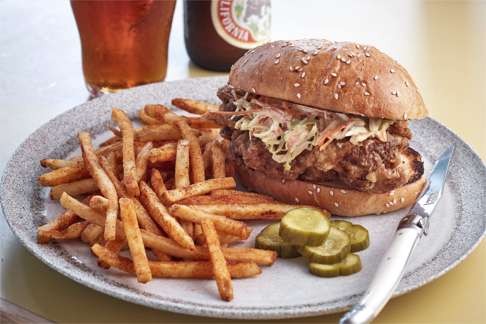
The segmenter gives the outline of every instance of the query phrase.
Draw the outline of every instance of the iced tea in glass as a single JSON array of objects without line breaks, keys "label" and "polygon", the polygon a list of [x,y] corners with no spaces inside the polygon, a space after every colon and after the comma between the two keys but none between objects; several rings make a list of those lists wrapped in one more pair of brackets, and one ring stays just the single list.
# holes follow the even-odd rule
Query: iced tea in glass
[{"label": "iced tea in glass", "polygon": [[143,84],[160,81],[165,79],[167,67],[168,43],[175,4],[175,0],[158,1],[154,0],[139,0],[101,1],[71,0],[71,4],[81,40],[83,72],[88,90],[95,95]]}]

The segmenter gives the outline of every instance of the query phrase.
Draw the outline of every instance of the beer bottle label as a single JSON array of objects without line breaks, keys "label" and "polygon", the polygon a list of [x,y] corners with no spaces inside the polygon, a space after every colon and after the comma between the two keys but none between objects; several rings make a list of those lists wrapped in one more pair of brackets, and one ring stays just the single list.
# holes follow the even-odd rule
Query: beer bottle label
[{"label": "beer bottle label", "polygon": [[248,49],[252,48],[267,42],[270,40],[271,20],[271,7],[270,0],[211,0],[211,16],[214,27],[219,36],[232,45],[239,48]]}]

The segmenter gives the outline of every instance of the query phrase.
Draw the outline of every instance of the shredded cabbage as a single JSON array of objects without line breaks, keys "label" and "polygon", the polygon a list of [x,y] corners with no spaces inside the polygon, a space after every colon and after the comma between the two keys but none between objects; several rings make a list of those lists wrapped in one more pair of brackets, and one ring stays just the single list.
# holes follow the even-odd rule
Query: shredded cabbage
[{"label": "shredded cabbage", "polygon": [[[294,119],[283,111],[269,106],[262,108],[263,104],[255,100],[249,102],[246,96],[234,101],[236,107],[236,111],[252,111],[251,115],[240,118],[235,124],[235,128],[242,131],[248,131],[250,139],[253,137],[260,139],[271,154],[273,160],[284,165],[284,170],[289,171],[291,167],[291,162],[302,153],[307,150],[312,150],[318,143],[318,134],[327,132],[324,130],[319,133],[317,117],[308,117],[298,120]],[[356,117],[352,117],[350,122],[348,121],[343,129],[337,128],[335,132],[331,134],[326,134],[330,139],[326,144],[335,139],[339,140],[348,137],[351,143],[355,145],[371,137],[376,137],[385,143],[387,140],[386,130],[394,122],[389,120],[372,118],[368,119]]]}]

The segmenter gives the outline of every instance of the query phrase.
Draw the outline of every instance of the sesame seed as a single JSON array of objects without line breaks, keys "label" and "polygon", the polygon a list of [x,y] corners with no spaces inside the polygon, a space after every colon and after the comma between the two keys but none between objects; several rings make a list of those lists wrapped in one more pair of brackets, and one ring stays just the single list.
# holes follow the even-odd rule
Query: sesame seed
[{"label": "sesame seed", "polygon": [[309,195],[312,195],[312,191],[310,190],[307,191]]},{"label": "sesame seed", "polygon": [[306,73],[305,71],[301,73],[301,78],[303,79],[305,77]]},{"label": "sesame seed", "polygon": [[291,73],[294,69],[292,66],[289,66],[289,70]]},{"label": "sesame seed", "polygon": [[364,87],[366,87],[366,83],[365,82],[361,82],[361,85]]},{"label": "sesame seed", "polygon": [[256,89],[255,88],[251,88],[251,92],[256,93]]},{"label": "sesame seed", "polygon": [[336,59],[340,60],[341,59],[341,55],[339,54],[337,54]]},{"label": "sesame seed", "polygon": [[298,70],[302,68],[298,65],[294,67],[294,71],[300,71]]},{"label": "sesame seed", "polygon": [[340,191],[341,193],[346,194],[347,191],[342,189]]},{"label": "sesame seed", "polygon": [[317,187],[317,190],[316,190],[318,194],[321,190],[321,188],[319,187]]},{"label": "sesame seed", "polygon": [[408,81],[405,81],[405,86],[408,87],[409,85]]},{"label": "sesame seed", "polygon": [[376,74],[373,78],[373,80],[378,80],[378,76]]},{"label": "sesame seed", "polygon": [[333,72],[331,74],[332,77],[337,77],[337,73]]},{"label": "sesame seed", "polygon": [[370,53],[366,52],[365,51],[365,55],[366,57],[370,57],[371,56]]},{"label": "sesame seed", "polygon": [[395,73],[395,71],[392,67],[390,70],[390,73]]},{"label": "sesame seed", "polygon": [[339,85],[342,87],[344,87],[346,84],[346,82],[342,81],[338,83],[340,84]]},{"label": "sesame seed", "polygon": [[385,203],[385,207],[389,207],[389,203],[387,203],[389,202]]},{"label": "sesame seed", "polygon": [[300,99],[301,98],[301,94],[299,93],[298,92],[296,96],[298,96],[296,97]]},{"label": "sesame seed", "polygon": [[399,94],[397,90],[393,90],[392,92],[391,90],[391,94],[397,97],[399,97]]},{"label": "sesame seed", "polygon": [[348,65],[352,64],[351,63],[351,60],[347,60],[345,63]]},{"label": "sesame seed", "polygon": [[364,46],[363,49],[365,51],[369,48],[366,46]]},{"label": "sesame seed", "polygon": [[395,192],[393,191],[395,190],[393,190],[388,193],[390,194],[388,195],[393,196]]},{"label": "sesame seed", "polygon": [[299,66],[296,70],[297,72],[301,72],[303,69],[303,68]]},{"label": "sesame seed", "polygon": [[279,53],[275,55],[275,58],[280,58],[281,56],[281,54]]},{"label": "sesame seed", "polygon": [[307,65],[309,63],[307,59],[306,58],[302,58],[301,61],[303,64]]},{"label": "sesame seed", "polygon": [[406,119],[404,120],[409,119],[406,117],[408,117],[407,113],[404,113],[403,115],[403,119]]},{"label": "sesame seed", "polygon": [[294,87],[300,87],[300,83],[294,83]]},{"label": "sesame seed", "polygon": [[299,200],[296,196],[294,199],[296,203],[299,203]]},{"label": "sesame seed", "polygon": [[342,57],[344,58],[342,58],[339,60],[343,63],[346,63],[346,58]]},{"label": "sesame seed", "polygon": [[338,93],[334,93],[334,97],[337,101],[339,98],[339,94]]},{"label": "sesame seed", "polygon": [[355,56],[354,53],[351,52],[346,54],[351,58],[353,58]]},{"label": "sesame seed", "polygon": [[403,197],[402,198],[401,196],[400,201],[402,204],[405,200],[405,198]]},{"label": "sesame seed", "polygon": [[312,55],[315,56],[320,52],[317,50],[313,52]]},{"label": "sesame seed", "polygon": [[286,181],[287,180],[283,178],[281,181],[282,184],[285,184]]},{"label": "sesame seed", "polygon": [[397,202],[396,198],[394,198],[393,200],[393,204],[394,206]]},{"label": "sesame seed", "polygon": [[278,64],[279,63],[279,59],[276,59],[274,62],[274,64]]},{"label": "sesame seed", "polygon": [[330,189],[329,194],[330,196],[334,196],[334,192],[331,190]]},{"label": "sesame seed", "polygon": [[315,191],[317,187],[314,183],[312,186]]},{"label": "sesame seed", "polygon": [[358,44],[357,44],[354,46],[358,49],[360,49],[360,45]]},{"label": "sesame seed", "polygon": [[367,91],[365,91],[364,94],[364,96],[370,96],[370,93]]},{"label": "sesame seed", "polygon": [[329,83],[329,79],[326,78],[324,81],[324,85],[327,85]]},{"label": "sesame seed", "polygon": [[339,207],[339,203],[338,202],[334,202],[334,205],[335,207]]}]

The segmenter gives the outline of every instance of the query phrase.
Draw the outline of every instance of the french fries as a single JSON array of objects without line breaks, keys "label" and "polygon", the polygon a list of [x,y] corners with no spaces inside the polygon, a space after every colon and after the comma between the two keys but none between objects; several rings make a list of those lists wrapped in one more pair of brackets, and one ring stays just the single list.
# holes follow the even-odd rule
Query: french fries
[{"label": "french fries", "polygon": [[123,182],[127,191],[130,196],[137,197],[140,195],[137,179],[137,173],[135,161],[134,136],[134,132],[132,124],[125,112],[119,109],[114,108],[112,111],[112,119],[117,123],[121,130],[122,140],[123,168]]},{"label": "french fries", "polygon": [[208,219],[203,219],[201,224],[208,248],[209,253],[211,262],[213,266],[213,271],[214,275],[221,298],[226,301],[229,301],[233,299],[233,288],[230,274],[228,270],[226,261],[222,251],[217,233],[212,221]]},{"label": "french fries", "polygon": [[135,165],[136,163],[136,179],[137,183],[144,178],[145,174],[147,170],[148,161],[150,154],[150,152],[153,147],[153,146],[152,142],[147,142],[138,154],[136,158]]},{"label": "french fries", "polygon": [[[50,193],[51,199],[58,200],[65,211],[47,224],[37,228],[38,243],[77,239],[89,245],[100,266],[107,269],[113,267],[135,276],[139,282],[145,283],[155,278],[174,278],[215,279],[222,299],[228,301],[233,298],[232,278],[246,278],[261,274],[260,266],[271,266],[278,255],[273,251],[226,245],[239,243],[249,238],[252,228],[243,221],[257,219],[264,220],[279,219],[284,213],[297,206],[281,204],[268,196],[236,190],[233,164],[225,163],[230,141],[220,138],[217,122],[202,116],[179,116],[163,105],[145,105],[137,114],[144,125],[136,130],[124,110],[112,109],[112,118],[119,128],[110,128],[114,135],[95,150],[88,133],[82,132],[78,135],[82,156],[65,159],[43,159],[40,165],[52,169],[39,177],[41,185],[52,187]],[[185,111],[198,115],[211,114],[218,106],[195,100],[177,98],[172,103]],[[80,200],[73,197],[95,194]]]},{"label": "french fries", "polygon": [[234,178],[226,177],[228,178],[224,178],[212,179],[190,185],[183,188],[173,189],[163,193],[163,197],[164,201],[170,204],[174,203],[185,198],[204,194],[208,193],[213,190],[220,189],[228,189],[235,188],[236,184]]},{"label": "french fries", "polygon": [[172,125],[165,124],[161,125],[152,125],[143,127],[135,130],[135,137],[137,141],[145,142],[152,141],[166,141],[170,140],[175,141],[181,139],[181,134],[178,128]]},{"label": "french fries", "polygon": [[41,166],[52,169],[53,170],[65,167],[73,167],[79,165],[80,160],[79,162],[75,161],[59,159],[44,159],[40,161]]},{"label": "french fries", "polygon": [[86,227],[82,232],[80,237],[82,241],[86,243],[91,246],[92,245],[96,243],[102,235],[103,233],[103,228],[100,226],[95,224],[89,223]]},{"label": "french fries", "polygon": [[51,188],[50,195],[51,200],[59,200],[59,199],[63,192],[65,192],[72,196],[76,196],[86,194],[90,194],[95,192],[99,190],[95,180],[91,178],[86,178],[88,179],[84,179],[58,185]]},{"label": "french fries", "polygon": [[162,162],[175,161],[176,157],[176,143],[168,143],[158,148],[154,148],[150,150],[149,161],[153,164],[158,162]]},{"label": "french fries", "polygon": [[205,168],[202,156],[201,149],[198,138],[194,134],[192,130],[187,123],[183,120],[179,120],[175,122],[177,126],[180,130],[183,138],[189,141],[190,160],[191,170],[192,182],[195,183],[201,182],[205,180]]},{"label": "french fries", "polygon": [[135,209],[132,201],[128,198],[120,198],[119,202],[121,211],[120,213],[123,224],[124,231],[128,244],[131,255],[133,259],[135,271],[137,276],[137,280],[142,283],[146,283],[152,279],[152,276],[141,235],[140,229],[138,225]]},{"label": "french fries", "polygon": [[175,188],[182,188],[187,186],[190,184],[189,173],[189,140],[180,140],[177,144],[176,154],[175,171]]},{"label": "french fries", "polygon": [[249,227],[245,223],[233,220],[226,217],[207,213],[196,209],[192,209],[187,206],[174,204],[169,208],[169,212],[176,217],[183,220],[201,224],[203,220],[211,220],[214,224],[215,228],[219,231],[236,236],[244,240],[248,238],[251,231]]},{"label": "french fries", "polygon": [[[150,269],[153,277],[164,278],[177,278],[200,279],[210,279],[214,277],[211,262],[197,261],[167,262],[157,262],[149,261]],[[122,257],[115,254],[98,244],[94,244],[91,248],[94,254],[101,260],[118,269],[131,274],[135,273],[133,262],[127,258]],[[242,263],[229,264],[228,269],[232,278],[247,278],[255,276],[261,273],[261,269],[255,263],[247,262],[240,262]]]},{"label": "french fries", "polygon": [[216,142],[211,148],[211,158],[212,174],[213,178],[222,178],[226,177],[225,156],[225,155],[220,145]]},{"label": "french fries", "polygon": [[141,193],[141,202],[146,207],[148,212],[159,226],[162,227],[166,234],[183,247],[190,249],[194,249],[195,247],[193,240],[184,230],[174,217],[171,216],[164,205],[159,200],[153,191],[145,182],[141,181],[140,183]]},{"label": "french fries", "polygon": [[288,211],[298,207],[295,205],[289,205],[278,203],[260,203],[256,204],[225,204],[189,205],[189,207],[198,209],[205,212],[219,215],[223,215],[233,219],[242,220],[278,220]]},{"label": "french fries", "polygon": [[48,243],[51,239],[51,232],[56,231],[62,230],[77,222],[79,218],[72,210],[67,210],[60,214],[47,224],[40,226],[37,230],[37,243]]},{"label": "french fries", "polygon": [[109,203],[108,199],[102,196],[94,195],[89,200],[89,204],[90,208],[92,208],[101,213],[105,213],[108,207]]},{"label": "french fries", "polygon": [[76,165],[74,166],[68,166],[59,168],[49,172],[43,174],[39,177],[39,181],[42,186],[55,186],[86,178],[90,175],[87,169],[82,165]]},{"label": "french fries", "polygon": [[205,114],[209,111],[216,111],[220,108],[219,107],[218,105],[212,104],[202,101],[183,98],[173,98],[171,104],[185,111],[196,114],[201,115]]},{"label": "french fries", "polygon": [[[114,186],[110,179],[101,167],[98,161],[98,158],[95,153],[91,143],[91,138],[89,134],[82,131],[78,136],[80,141],[83,157],[86,167],[102,193],[109,201],[109,203],[106,212],[106,221],[104,231],[104,236],[105,240],[114,240],[116,236],[116,225],[115,227],[118,211],[118,197]],[[64,192],[61,197],[65,195]]]}]

